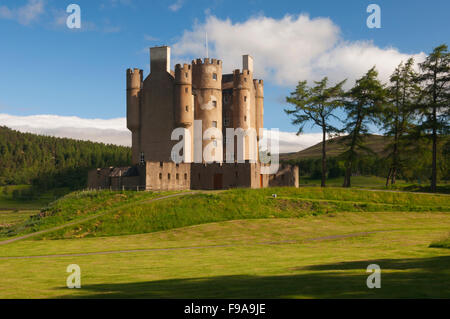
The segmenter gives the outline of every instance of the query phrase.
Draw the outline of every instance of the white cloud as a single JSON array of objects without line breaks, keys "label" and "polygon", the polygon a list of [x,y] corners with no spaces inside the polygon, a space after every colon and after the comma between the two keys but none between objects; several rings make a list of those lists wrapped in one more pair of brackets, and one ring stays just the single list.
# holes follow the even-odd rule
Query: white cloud
[{"label": "white cloud", "polygon": [[[230,72],[234,69],[241,68],[241,55],[250,53],[255,59],[254,64],[255,76],[279,85],[288,86],[293,86],[300,80],[317,80],[327,75],[333,82],[348,78],[347,85],[353,85],[355,79],[361,76],[375,64],[383,81],[387,81],[390,75],[398,64],[403,60],[407,60],[411,56],[393,48],[379,48],[369,41],[346,41],[342,39],[339,27],[329,18],[311,18],[305,14],[300,15],[287,15],[280,19],[261,16],[252,17],[243,22],[233,23],[230,19],[222,20],[214,16],[207,16],[205,23],[196,23],[191,30],[185,30],[182,36],[173,46],[174,60],[184,61],[205,55],[205,32],[208,33],[210,55],[223,60],[224,72]],[[426,53],[420,52],[412,56],[418,61],[422,61]]]},{"label": "white cloud", "polygon": [[37,20],[44,12],[44,0],[28,0],[28,2],[23,6],[11,9],[6,6],[0,6],[0,19],[6,19],[15,20],[23,25],[28,25]]},{"label": "white cloud", "polygon": [[[293,132],[287,132],[279,131],[279,153],[286,153],[297,152],[301,150],[305,149],[322,141],[322,133],[307,133],[299,135]],[[264,130],[264,136],[265,138],[269,137],[270,138],[268,134],[268,130]]]},{"label": "white cloud", "polygon": [[46,135],[71,138],[82,140],[88,140],[98,142],[108,143],[127,146],[131,146],[131,134],[126,127],[126,118],[104,119],[86,119],[74,116],[43,115],[21,116],[16,116],[5,114],[0,114],[0,125],[9,127],[22,132],[27,132]]},{"label": "white cloud", "polygon": [[183,6],[184,0],[177,0],[176,2],[169,6],[169,8],[170,10],[175,12],[177,11]]},{"label": "white cloud", "polygon": [[[128,146],[131,146],[131,134],[126,127],[126,118],[102,119],[86,119],[74,116],[43,115],[21,116],[17,116],[6,114],[0,114],[0,126],[5,126],[23,132],[70,138]],[[313,133],[303,134],[299,136],[292,132],[285,132],[279,131],[279,149],[281,153],[295,152],[304,149],[321,141],[321,133]],[[265,134],[268,134],[266,129]]]}]

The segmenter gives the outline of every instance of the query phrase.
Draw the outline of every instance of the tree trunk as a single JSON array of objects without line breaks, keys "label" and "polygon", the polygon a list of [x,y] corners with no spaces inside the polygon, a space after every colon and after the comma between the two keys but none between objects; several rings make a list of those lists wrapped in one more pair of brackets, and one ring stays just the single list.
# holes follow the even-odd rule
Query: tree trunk
[{"label": "tree trunk", "polygon": [[391,177],[392,167],[391,168],[390,166],[389,171],[387,175],[386,182],[386,187],[390,186],[389,185],[389,182]]},{"label": "tree trunk", "polygon": [[326,175],[327,171],[326,158],[326,131],[325,127],[323,127],[323,131],[322,150],[322,166],[321,187],[325,187],[326,185]]},{"label": "tree trunk", "polygon": [[391,185],[395,184],[397,171],[398,167],[398,134],[397,132],[395,133],[394,142],[393,159],[393,163],[391,175]]},{"label": "tree trunk", "polygon": [[433,111],[433,130],[432,137],[433,141],[432,152],[432,169],[431,188],[431,192],[436,192],[437,176],[437,141],[436,120],[436,109],[434,106]]},{"label": "tree trunk", "polygon": [[351,176],[352,166],[350,162],[347,165],[345,174],[344,183],[343,187],[350,187],[351,185]]},{"label": "tree trunk", "polygon": [[396,181],[397,168],[395,167],[394,166],[391,178],[391,185],[393,185],[397,182]]}]

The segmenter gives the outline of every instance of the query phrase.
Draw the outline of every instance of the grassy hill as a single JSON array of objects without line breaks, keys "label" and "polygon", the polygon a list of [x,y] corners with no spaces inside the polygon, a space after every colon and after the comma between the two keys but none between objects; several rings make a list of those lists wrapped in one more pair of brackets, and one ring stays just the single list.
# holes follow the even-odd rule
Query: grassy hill
[{"label": "grassy hill", "polygon": [[[160,193],[134,192],[74,192],[53,203],[19,227],[13,227],[14,236],[93,217],[88,221],[34,237],[0,245],[0,298],[450,298],[450,256],[443,240],[448,233],[450,202],[448,195],[418,194],[350,189],[308,188],[243,189],[197,194],[184,193],[184,197],[168,198],[155,202],[148,201],[165,195]],[[82,289],[66,289],[66,269],[69,264],[78,264],[82,271]],[[382,289],[368,289],[366,267],[377,263],[382,269]]]},{"label": "grassy hill", "polygon": [[[214,222],[249,219],[296,218],[341,212],[430,212],[435,211],[450,212],[450,196],[376,191],[365,191],[354,189],[328,188],[324,189],[313,187],[303,188],[235,189],[219,192],[208,192],[156,202],[149,203],[147,200],[170,193],[87,191],[72,193],[53,203],[38,214],[12,227],[4,228],[0,233],[1,237],[17,236],[43,230],[89,216],[104,212],[105,214],[85,222],[42,235],[40,238],[51,239],[126,235],[152,232]],[[271,194],[278,194],[275,199]]]},{"label": "grassy hill", "polygon": [[[308,148],[294,153],[290,153],[280,154],[280,159],[283,160],[310,159],[320,158],[322,155],[322,142],[319,143]],[[376,154],[382,156],[384,155],[384,149],[391,140],[391,138],[379,135],[368,134],[365,138],[366,147],[370,149]],[[345,145],[343,144],[342,137],[336,137],[326,141],[327,155],[329,157],[335,157],[340,155],[345,149]]]}]

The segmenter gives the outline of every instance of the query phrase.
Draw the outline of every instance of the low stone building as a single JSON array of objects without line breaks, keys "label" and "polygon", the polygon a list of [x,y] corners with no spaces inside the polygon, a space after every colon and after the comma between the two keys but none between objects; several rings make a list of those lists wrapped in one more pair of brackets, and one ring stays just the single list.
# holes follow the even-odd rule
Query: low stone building
[{"label": "low stone building", "polygon": [[[243,71],[236,70],[231,74],[222,74],[222,61],[215,59],[194,60],[191,64],[175,65],[175,71],[170,70],[170,48],[165,46],[150,48],[150,60],[151,72],[144,81],[142,69],[128,69],[126,73],[127,87],[127,126],[132,133],[132,167],[113,167],[93,170],[88,173],[88,188],[152,190],[221,189],[240,187],[260,188],[274,186],[299,186],[298,167],[281,164],[276,173],[268,174],[266,164],[259,162],[258,145],[262,138],[263,118],[263,80],[253,79],[253,58],[248,55],[243,55]],[[173,131],[179,127],[185,133],[183,137],[183,161],[178,163],[173,162],[173,150],[178,141],[173,139]],[[239,128],[247,132],[254,130],[254,137],[250,134],[242,137],[243,143],[237,142],[237,136],[232,136],[233,146],[230,151],[225,144],[229,141],[229,137],[225,138],[227,129]],[[202,154],[211,148],[213,144],[212,160],[205,160]],[[186,152],[187,148],[194,150],[200,149],[200,156],[194,152]]]}]

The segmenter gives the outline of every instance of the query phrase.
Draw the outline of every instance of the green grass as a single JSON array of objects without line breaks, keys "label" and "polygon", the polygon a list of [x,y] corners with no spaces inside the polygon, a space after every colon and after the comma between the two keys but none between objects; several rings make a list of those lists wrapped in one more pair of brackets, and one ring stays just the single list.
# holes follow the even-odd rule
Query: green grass
[{"label": "green grass", "polygon": [[439,248],[449,248],[450,250],[450,232],[449,234],[441,239],[434,242],[430,245],[430,247]]},{"label": "green grass", "polygon": [[[407,191],[410,192],[430,192],[430,185],[420,185],[406,182],[402,180],[397,180],[395,185],[387,187],[385,186],[386,180],[385,178],[376,176],[352,176],[351,183],[353,188],[365,188],[385,190]],[[300,177],[300,186],[321,186],[321,179],[312,179],[308,177]],[[344,177],[328,178],[325,184],[329,187],[341,187],[343,183]],[[437,193],[450,194],[450,184],[441,183],[437,185]]]},{"label": "green grass", "polygon": [[36,198],[24,200],[22,197],[17,199],[13,198],[13,191],[22,191],[31,189],[32,185],[10,185],[8,186],[0,186],[0,210],[37,210],[42,208],[46,206],[58,198],[71,191],[67,188],[58,188],[41,192],[36,196]]},{"label": "green grass", "polygon": [[[0,245],[0,298],[450,298],[450,250],[445,246],[450,226],[450,196],[444,195],[334,188],[306,187],[302,188],[238,189],[178,197],[152,202],[148,200],[168,193],[90,191],[72,193],[52,203],[38,215],[9,227],[5,234],[17,236],[105,212],[106,214],[83,223],[36,237]],[[382,289],[368,289],[366,267],[374,262],[382,268]],[[66,269],[69,264],[78,264],[81,268],[81,289],[66,289]]]},{"label": "green grass", "polygon": [[8,237],[22,235],[43,230],[93,215],[118,209],[119,207],[137,203],[154,198],[161,195],[168,194],[170,192],[162,193],[143,192],[127,191],[121,192],[99,191],[79,191],[71,193],[53,202],[47,207],[23,221],[6,228],[0,229],[0,237]]},{"label": "green grass", "polygon": [[[23,256],[94,252],[134,249],[138,251],[96,255],[59,257],[53,256],[30,259],[0,259],[0,298],[450,298],[450,255],[448,249],[428,248],[429,243],[448,233],[449,213],[347,212],[297,218],[243,220],[212,223],[147,234],[108,237],[36,241],[24,240],[0,247],[0,256]],[[382,289],[368,289],[366,267],[374,262],[382,268]],[[69,289],[65,287],[67,266],[74,263],[81,267],[81,289]],[[383,231],[355,237],[314,240],[327,236],[366,232]],[[200,246],[196,249],[179,249],[146,251],[142,249],[187,247]]]},{"label": "green grass", "polygon": [[[354,189],[324,188],[310,188],[235,189],[221,192],[214,192],[183,197],[152,203],[139,203],[118,208],[113,212],[86,222],[41,235],[38,239],[49,239],[72,238],[126,235],[153,232],[194,225],[214,222],[247,219],[300,218],[311,215],[315,216],[340,212],[429,212],[433,211],[450,212],[450,197],[446,195],[436,195],[358,190]],[[276,198],[272,197],[274,193],[278,194]]]},{"label": "green grass", "polygon": [[23,222],[29,218],[29,217],[38,213],[38,211],[34,210],[14,210],[12,211],[0,211],[0,229],[12,227],[14,225]]}]

